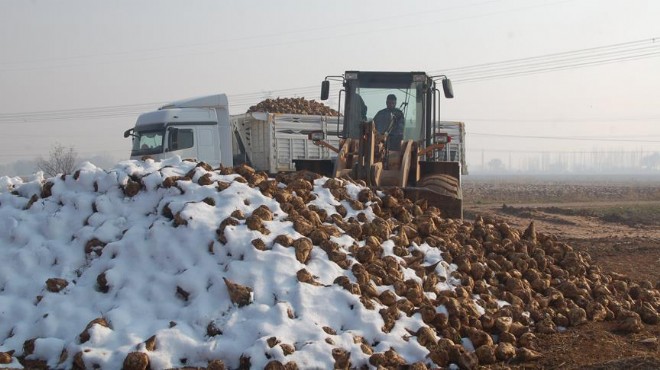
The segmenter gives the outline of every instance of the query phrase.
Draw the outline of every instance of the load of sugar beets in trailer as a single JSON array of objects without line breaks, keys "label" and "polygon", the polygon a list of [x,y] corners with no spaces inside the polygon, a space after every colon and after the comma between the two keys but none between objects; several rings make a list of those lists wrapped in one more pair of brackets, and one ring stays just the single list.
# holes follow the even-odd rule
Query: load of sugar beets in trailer
[{"label": "load of sugar beets in trailer", "polygon": [[[139,308],[147,312],[135,320],[145,320],[168,300],[191,306],[205,300],[228,310],[170,319],[170,327],[154,333],[144,332],[133,348],[122,347],[121,363],[124,369],[186,368],[240,368],[295,369],[308,367],[414,369],[445,367],[454,364],[466,370],[494,363],[532,363],[541,356],[536,343],[538,333],[552,333],[590,321],[616,321],[618,330],[629,333],[640,332],[646,324],[659,324],[660,293],[649,281],[634,282],[622,275],[604,272],[584,253],[531,226],[519,231],[498,220],[479,216],[473,221],[447,218],[423,200],[408,200],[400,187],[374,191],[363,182],[344,178],[326,178],[304,170],[272,177],[246,166],[212,169],[208,164],[179,161],[156,162],[148,160],[127,162],[110,171],[91,169],[42,181],[36,189],[33,183],[12,185],[13,196],[0,198],[0,209],[14,207],[17,214],[77,207],[87,226],[71,232],[71,245],[78,247],[86,262],[77,271],[77,281],[49,279],[35,305],[48,305],[51,299],[83,289],[92,289],[98,303],[144,282],[123,284],[113,269],[131,248],[128,237],[135,233],[131,227],[106,240],[81,231],[124,203],[137,212],[146,212],[145,231],[170,234],[202,245],[186,245],[190,252],[218,263],[206,288],[172,284],[156,302],[146,302]],[[104,347],[98,333],[139,337],[128,322],[113,321],[110,312],[88,322],[71,322],[79,336],[60,339],[70,342],[55,359],[39,357],[48,352],[38,350],[40,338],[21,338],[19,330],[1,334],[0,364],[18,361],[27,368],[108,368],[109,355],[99,356],[94,346]],[[165,348],[175,348],[170,331],[183,327],[202,344],[186,344],[187,351],[170,355],[178,361],[163,362]],[[256,309],[263,310],[246,325],[232,319]],[[284,289],[264,285],[266,281],[295,281]],[[344,297],[351,305],[322,300],[326,297]],[[276,275],[263,266],[286,264]],[[281,308],[283,314],[271,323],[272,315],[265,314]],[[74,199],[67,188],[86,195]],[[297,328],[298,338],[282,328]],[[22,347],[7,349],[7,344],[20,342]],[[242,276],[230,267],[240,263]],[[163,250],[153,246],[154,259]],[[91,203],[89,207],[80,206],[81,198]],[[83,287],[84,280],[93,280],[93,284]],[[246,348],[230,347],[233,341]]]},{"label": "load of sugar beets in trailer", "polygon": [[340,114],[335,110],[320,102],[313,100],[308,100],[303,97],[293,98],[280,97],[276,98],[269,98],[262,101],[257,104],[250,107],[246,113],[259,112],[277,113],[288,114],[320,115],[329,116],[339,116]]}]

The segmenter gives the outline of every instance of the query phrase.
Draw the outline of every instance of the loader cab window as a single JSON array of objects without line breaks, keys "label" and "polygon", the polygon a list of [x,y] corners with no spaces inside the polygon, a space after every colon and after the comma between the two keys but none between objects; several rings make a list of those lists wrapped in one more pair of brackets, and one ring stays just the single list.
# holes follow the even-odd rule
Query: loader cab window
[{"label": "loader cab window", "polygon": [[347,105],[345,109],[345,116],[344,135],[353,138],[359,137],[360,122],[373,120],[375,115],[386,107],[387,96],[396,95],[396,103],[395,107],[403,113],[403,120],[404,124],[403,135],[404,140],[412,139],[419,142],[424,136],[423,117],[423,90],[422,83],[406,81],[402,82],[384,80],[362,80],[357,79],[347,81],[346,85],[347,95]]},{"label": "loader cab window", "polygon": [[164,130],[160,129],[158,130],[154,130],[136,131],[133,140],[132,155],[145,155],[163,153],[163,146]]}]

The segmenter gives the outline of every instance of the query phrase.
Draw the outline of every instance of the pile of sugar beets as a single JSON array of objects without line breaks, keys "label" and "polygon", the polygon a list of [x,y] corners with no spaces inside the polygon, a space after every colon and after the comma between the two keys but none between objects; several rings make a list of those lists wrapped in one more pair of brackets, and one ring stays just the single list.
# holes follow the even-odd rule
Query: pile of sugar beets
[{"label": "pile of sugar beets", "polygon": [[[297,259],[304,264],[308,260],[313,246],[321,247],[328,259],[348,272],[333,282],[357,296],[367,309],[378,310],[384,322],[381,330],[388,333],[400,318],[418,313],[426,324],[409,336],[429,350],[427,361],[409,363],[393,349],[377,353],[369,342],[359,337],[354,338],[374,367],[422,369],[448,366],[451,362],[465,369],[501,362],[532,361],[539,358],[536,333],[554,333],[563,328],[580,325],[590,321],[615,321],[617,330],[624,333],[634,333],[644,330],[644,324],[657,325],[659,321],[660,291],[648,281],[634,282],[622,275],[602,272],[586,253],[577,251],[554,236],[535,231],[533,222],[523,231],[515,229],[503,222],[487,217],[477,217],[474,222],[443,218],[439,210],[420,201],[414,202],[403,197],[403,190],[396,188],[380,193],[365,187],[354,200],[346,189],[349,179],[328,179],[324,185],[338,201],[344,201],[358,212],[370,207],[376,217],[371,220],[361,211],[357,217],[347,217],[347,209],[340,204],[332,214],[310,203],[315,197],[312,183],[319,175],[303,171],[279,175],[274,179],[247,166],[214,169],[203,163],[199,163],[208,174],[196,176],[195,169],[185,176],[164,179],[163,186],[172,188],[180,181],[195,181],[202,185],[215,185],[220,192],[229,187],[230,183],[212,180],[211,172],[240,175],[234,180],[246,183],[278,201],[297,231],[305,237],[295,239],[288,235],[279,235],[275,242],[295,249]],[[421,265],[425,255],[412,243],[439,248],[444,261],[458,266],[452,277],[461,284],[453,290],[439,290],[443,279],[435,271],[436,266]],[[263,205],[248,216],[237,211],[221,223],[217,230],[217,241],[225,243],[224,231],[227,226],[245,223],[250,229],[268,233],[263,223],[273,219],[272,211]],[[232,301],[240,306],[249,303],[250,288],[226,281]],[[124,369],[145,368],[148,358],[146,353],[132,352],[125,360]],[[336,368],[351,368],[350,354],[337,347],[332,353]],[[331,236],[344,235],[350,235],[357,242],[347,250],[331,240]],[[301,283],[319,285],[313,275],[303,268],[295,274]],[[140,179],[130,180],[124,189],[126,196],[135,196],[141,189]],[[297,369],[295,362],[270,361],[266,369]],[[185,225],[185,220],[163,208],[163,213],[177,224]],[[252,240],[252,247],[262,250],[270,248],[262,239]],[[394,243],[393,255],[384,253],[383,243],[389,239]],[[403,267],[414,270],[419,279],[406,279],[402,271]],[[475,351],[467,350],[462,344],[462,338],[469,338]],[[208,368],[224,369],[223,361],[215,360]],[[241,367],[250,368],[249,358],[241,359]],[[334,328],[324,328],[331,342]],[[438,306],[446,307],[446,313],[439,312]]]}]

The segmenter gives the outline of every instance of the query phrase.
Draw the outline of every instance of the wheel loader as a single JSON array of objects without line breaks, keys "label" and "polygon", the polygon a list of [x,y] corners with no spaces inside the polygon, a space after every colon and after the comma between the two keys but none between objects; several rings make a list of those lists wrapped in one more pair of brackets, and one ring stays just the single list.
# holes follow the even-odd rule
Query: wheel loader
[{"label": "wheel loader", "polygon": [[[335,147],[328,143],[323,132],[311,132],[308,137],[315,145],[324,146],[337,153],[337,157],[331,160],[294,160],[297,170],[309,170],[330,177],[348,177],[355,180],[364,180],[369,186],[379,189],[394,187],[403,188],[406,197],[415,201],[422,199],[439,208],[445,217],[462,219],[461,163],[457,161],[447,161],[443,151],[452,139],[446,132],[442,132],[439,119],[440,93],[437,87],[441,85],[445,98],[453,98],[452,82],[445,76],[430,76],[423,72],[394,72],[348,71],[343,76],[328,76],[322,83],[321,100],[329,99],[330,80],[341,81],[344,87],[339,92],[339,112],[343,108],[343,116],[338,117],[337,126],[340,138],[339,146]],[[398,107],[392,105],[394,98]]]}]

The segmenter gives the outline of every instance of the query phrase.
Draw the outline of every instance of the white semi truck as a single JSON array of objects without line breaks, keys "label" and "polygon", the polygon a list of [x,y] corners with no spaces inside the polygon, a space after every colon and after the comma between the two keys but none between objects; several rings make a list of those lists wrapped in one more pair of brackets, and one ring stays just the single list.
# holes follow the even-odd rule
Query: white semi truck
[{"label": "white semi truck", "polygon": [[337,155],[327,148],[316,146],[308,139],[309,132],[324,131],[333,145],[338,145],[339,139],[337,134],[342,128],[335,118],[317,115],[287,114],[257,112],[234,115],[229,114],[228,100],[225,94],[207,96],[178,101],[164,106],[155,111],[141,114],[134,127],[124,132],[124,138],[132,137],[131,160],[149,156],[157,160],[177,155],[206,162],[212,165],[234,166],[245,162],[257,170],[273,174],[283,171],[295,171],[294,159],[329,159]]}]

